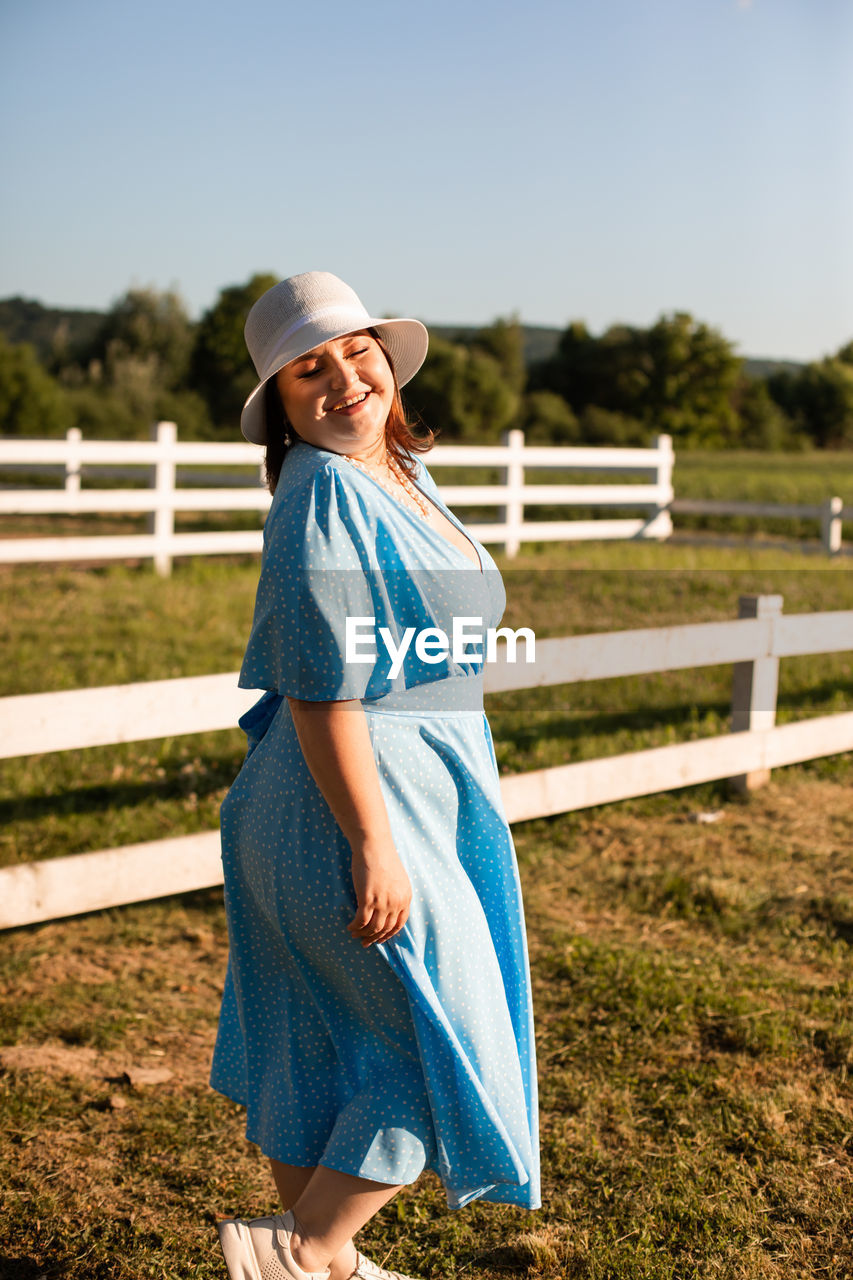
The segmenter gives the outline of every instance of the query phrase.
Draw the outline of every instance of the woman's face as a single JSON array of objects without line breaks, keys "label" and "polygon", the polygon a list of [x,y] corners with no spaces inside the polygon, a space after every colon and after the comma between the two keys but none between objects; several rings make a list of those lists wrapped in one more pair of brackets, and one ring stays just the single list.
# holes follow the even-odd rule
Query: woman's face
[{"label": "woman's face", "polygon": [[394,379],[389,364],[378,342],[364,330],[325,343],[285,366],[275,377],[288,420],[298,437],[317,447],[339,453],[364,454],[384,441],[384,431],[395,393]]}]

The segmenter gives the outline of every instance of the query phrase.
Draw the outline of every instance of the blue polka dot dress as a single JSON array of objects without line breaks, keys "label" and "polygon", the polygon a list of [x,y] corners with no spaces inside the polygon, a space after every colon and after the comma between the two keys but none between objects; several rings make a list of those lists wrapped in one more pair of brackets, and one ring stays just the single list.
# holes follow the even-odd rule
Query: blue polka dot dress
[{"label": "blue polka dot dress", "polygon": [[[247,1137],[272,1159],[299,1166],[321,1165],[389,1184],[412,1183],[426,1167],[437,1171],[452,1209],[479,1198],[531,1208],[540,1206],[537,1091],[529,968],[517,863],[503,807],[491,732],[483,710],[483,638],[488,627],[497,628],[506,603],[501,575],[487,549],[473,539],[481,567],[344,457],[301,442],[289,450],[269,513],[253,624],[239,685],[267,691],[241,721],[249,741],[246,759],[222,806],[222,851],[230,952],[211,1076],[211,1086],[247,1108]],[[286,695],[311,700],[359,699],[364,709],[392,834],[414,894],[404,930],[389,941],[366,948],[346,930],[358,907],[351,877],[351,849],[302,757]],[[424,465],[418,458],[415,485],[459,528]],[[469,619],[454,651],[452,629],[460,617]]]}]

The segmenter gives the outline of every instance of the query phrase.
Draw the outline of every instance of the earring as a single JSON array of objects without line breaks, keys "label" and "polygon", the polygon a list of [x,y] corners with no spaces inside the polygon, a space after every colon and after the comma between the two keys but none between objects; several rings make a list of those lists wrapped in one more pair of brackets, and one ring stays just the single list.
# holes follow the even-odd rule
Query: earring
[{"label": "earring", "polygon": [[291,437],[288,431],[285,431],[284,438],[284,444],[287,448],[291,443]]}]

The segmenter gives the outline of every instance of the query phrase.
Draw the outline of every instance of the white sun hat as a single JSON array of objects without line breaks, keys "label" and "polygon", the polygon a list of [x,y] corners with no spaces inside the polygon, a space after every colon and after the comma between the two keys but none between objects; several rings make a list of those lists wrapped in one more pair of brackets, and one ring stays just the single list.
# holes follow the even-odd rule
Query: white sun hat
[{"label": "white sun hat", "polygon": [[264,386],[285,365],[326,342],[369,327],[376,330],[390,356],[398,386],[404,386],[422,365],[428,349],[428,334],[424,325],[413,319],[384,319],[371,317],[353,290],[335,275],[327,272],[308,272],[285,279],[266,292],[251,308],[245,324],[245,340],[260,381],[246,400],[241,415],[241,432],[252,443],[265,444],[267,440]]}]

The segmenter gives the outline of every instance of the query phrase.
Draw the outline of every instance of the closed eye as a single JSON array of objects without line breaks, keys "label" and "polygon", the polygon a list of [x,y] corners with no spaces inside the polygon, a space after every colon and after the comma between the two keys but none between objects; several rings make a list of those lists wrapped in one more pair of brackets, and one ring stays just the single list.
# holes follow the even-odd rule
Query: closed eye
[{"label": "closed eye", "polygon": [[[298,374],[297,379],[302,380],[309,379],[315,376],[322,369],[322,362],[320,362]],[[368,353],[370,349],[369,347],[358,348],[346,354],[346,359],[351,360]]]}]

